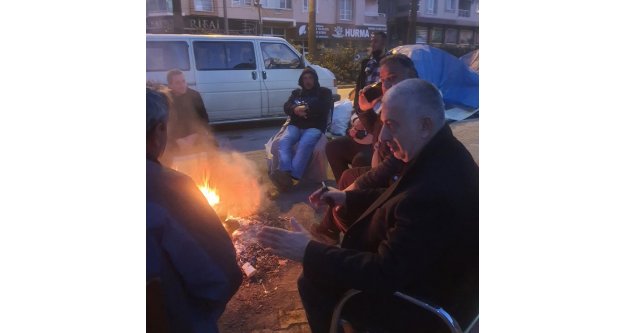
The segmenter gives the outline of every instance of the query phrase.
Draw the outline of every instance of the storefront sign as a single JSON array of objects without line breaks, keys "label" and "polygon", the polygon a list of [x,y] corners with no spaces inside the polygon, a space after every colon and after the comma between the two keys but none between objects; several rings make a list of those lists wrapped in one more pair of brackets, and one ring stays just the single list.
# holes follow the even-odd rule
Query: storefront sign
[{"label": "storefront sign", "polygon": [[[374,31],[386,31],[386,27],[361,26],[357,26],[341,24],[316,24],[316,39],[336,39],[359,40],[366,40],[370,39]],[[302,24],[298,24],[296,28],[297,34],[296,39],[306,39],[308,32],[308,24],[304,23]]]},{"label": "storefront sign", "polygon": [[223,33],[223,18],[218,17],[204,16],[184,16],[184,26],[185,32],[192,33]]},{"label": "storefront sign", "polygon": [[146,29],[147,33],[173,33],[173,16],[165,16],[163,17],[147,17],[146,25]]}]

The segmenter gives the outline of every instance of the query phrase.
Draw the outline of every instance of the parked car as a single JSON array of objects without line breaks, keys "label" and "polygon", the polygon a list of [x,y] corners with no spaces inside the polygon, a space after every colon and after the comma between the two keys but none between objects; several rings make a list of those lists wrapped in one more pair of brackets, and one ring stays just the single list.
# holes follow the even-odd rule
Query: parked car
[{"label": "parked car", "polygon": [[182,70],[190,87],[200,93],[212,123],[221,123],[277,117],[284,117],[283,105],[297,85],[300,74],[307,65],[313,68],[318,72],[320,84],[332,90],[333,94],[337,93],[335,74],[327,69],[310,63],[291,45],[284,38],[272,37],[217,35],[194,35],[146,34],[146,77],[148,81],[166,84],[166,73],[172,69]]}]

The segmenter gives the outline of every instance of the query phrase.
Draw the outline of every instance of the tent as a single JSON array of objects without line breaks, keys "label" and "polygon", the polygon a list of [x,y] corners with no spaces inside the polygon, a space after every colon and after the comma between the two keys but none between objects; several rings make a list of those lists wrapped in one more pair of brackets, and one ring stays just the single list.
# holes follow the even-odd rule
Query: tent
[{"label": "tent", "polygon": [[434,84],[441,92],[446,105],[457,105],[477,109],[479,108],[479,74],[470,69],[464,62],[452,55],[440,49],[422,44],[416,44],[414,45],[405,45],[394,48],[390,51],[392,54],[401,53],[411,58],[414,63],[419,77]]}]

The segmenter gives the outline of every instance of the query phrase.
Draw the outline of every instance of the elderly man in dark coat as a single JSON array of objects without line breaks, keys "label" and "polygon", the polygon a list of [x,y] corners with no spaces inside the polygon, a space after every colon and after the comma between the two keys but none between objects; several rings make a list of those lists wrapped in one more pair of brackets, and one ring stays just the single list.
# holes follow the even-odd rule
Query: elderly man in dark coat
[{"label": "elderly man in dark coat", "polygon": [[391,295],[396,290],[442,307],[458,320],[462,327],[467,327],[478,312],[478,167],[467,150],[453,135],[444,118],[444,107],[440,93],[432,84],[419,79],[408,79],[392,87],[383,97],[381,141],[388,145],[395,157],[408,164],[398,180],[389,188],[380,190],[318,191],[309,198],[314,205],[330,197],[337,206],[345,205],[349,210],[362,212],[359,218],[348,227],[340,247],[324,244],[311,239],[309,234],[293,219],[294,231],[265,227],[259,235],[261,242],[280,255],[303,263],[303,272],[298,283],[301,298],[313,333],[328,332],[333,309],[343,293],[350,289],[361,289],[363,299],[352,303],[346,308],[345,317],[357,329],[367,329],[374,332],[445,332],[445,326],[429,313],[423,313],[404,305]]}]

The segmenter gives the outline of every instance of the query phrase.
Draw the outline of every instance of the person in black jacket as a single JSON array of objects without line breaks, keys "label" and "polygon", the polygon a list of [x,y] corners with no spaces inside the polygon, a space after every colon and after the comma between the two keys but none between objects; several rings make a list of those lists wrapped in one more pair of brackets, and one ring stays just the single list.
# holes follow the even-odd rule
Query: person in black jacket
[{"label": "person in black jacket", "polygon": [[355,135],[359,132],[364,133],[364,127],[359,117],[356,117],[360,110],[358,97],[362,89],[368,85],[377,82],[380,77],[380,62],[386,54],[385,46],[386,42],[386,34],[380,31],[374,33],[371,38],[371,49],[370,56],[362,61],[355,88],[354,111],[352,117],[352,127],[346,136],[340,137],[328,142],[325,150],[328,161],[334,175],[336,181],[338,182],[343,172],[351,167],[370,166],[372,154],[372,143],[368,139],[372,137],[360,138]]},{"label": "person in black jacket", "polygon": [[[315,146],[317,142],[327,127],[328,115],[333,103],[331,90],[320,86],[317,73],[311,68],[305,68],[300,76],[298,83],[302,89],[294,89],[291,95],[284,105],[284,111],[290,118],[285,134],[279,141],[279,167],[271,173],[270,177],[280,190],[286,190],[301,178],[305,171]],[[293,147],[296,143],[297,147],[293,154]]]},{"label": "person in black jacket", "polygon": [[381,141],[389,147],[395,157],[408,164],[399,178],[390,188],[375,190],[335,191],[319,191],[310,198],[314,205],[330,197],[338,207],[343,205],[361,213],[359,218],[348,227],[340,247],[332,246],[315,241],[295,220],[291,220],[294,231],[265,227],[259,234],[259,240],[276,254],[303,263],[303,272],[298,281],[298,288],[312,333],[328,332],[333,309],[342,295],[349,289],[358,289],[363,291],[361,300],[347,303],[343,317],[357,330],[400,332],[447,332],[446,327],[432,314],[418,311],[393,297],[393,292],[399,291],[445,309],[465,328],[478,313],[479,227],[479,169],[468,150],[453,135],[449,126],[445,124],[443,101],[438,89],[428,82],[418,79],[408,79],[394,86],[383,97]]}]

